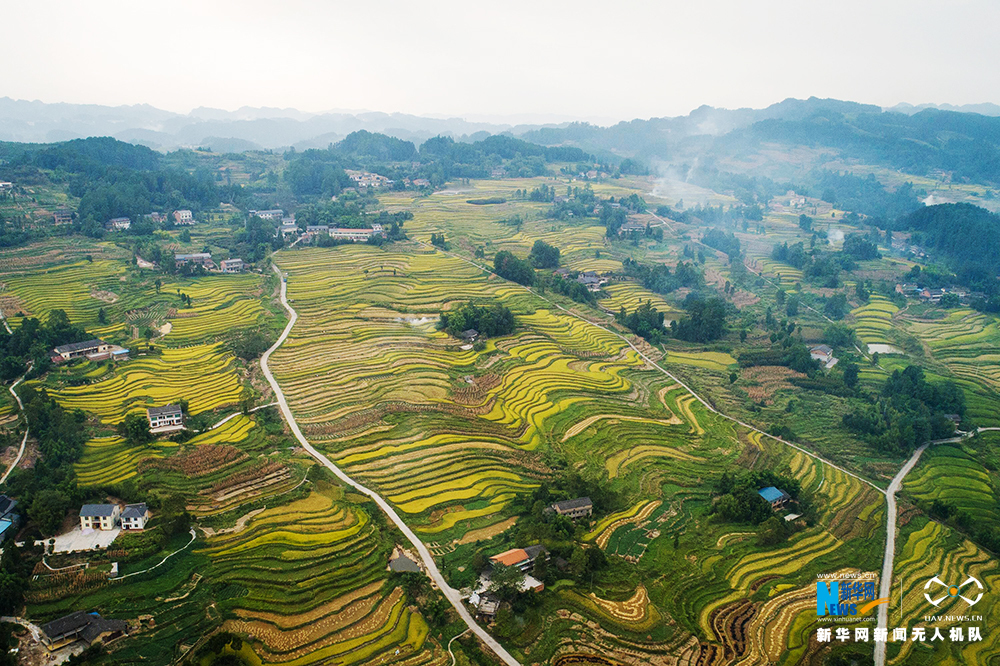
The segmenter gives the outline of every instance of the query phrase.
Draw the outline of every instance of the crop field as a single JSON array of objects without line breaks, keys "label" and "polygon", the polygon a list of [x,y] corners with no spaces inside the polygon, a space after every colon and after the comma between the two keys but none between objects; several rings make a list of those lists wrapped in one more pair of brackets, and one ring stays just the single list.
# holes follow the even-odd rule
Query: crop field
[{"label": "crop field", "polygon": [[872,294],[869,303],[853,310],[851,314],[855,323],[855,328],[858,338],[866,344],[880,343],[887,344],[892,342],[886,335],[886,331],[892,327],[892,317],[900,309],[885,297]]},{"label": "crop field", "polygon": [[[15,315],[21,312],[31,316],[44,317],[52,309],[65,309],[72,322],[87,323],[96,322],[99,309],[106,307],[122,290],[122,280],[126,272],[125,263],[119,260],[101,259],[95,257],[95,261],[78,260],[72,263],[60,264],[44,270],[3,278],[6,288],[3,292],[3,297],[16,299],[6,307],[11,308],[15,301],[21,305],[15,310],[11,309],[10,314]],[[17,317],[11,317],[11,325],[15,325]],[[103,300],[97,294],[105,295]]]},{"label": "crop field", "polygon": [[1000,355],[997,351],[1000,340],[1000,326],[995,315],[982,314],[968,309],[947,310],[947,315],[941,319],[927,319],[905,316],[908,331],[929,347],[935,359],[943,364],[954,377],[955,381],[965,390],[970,414],[979,425],[992,426],[1000,424],[995,405],[1000,396]]},{"label": "crop field", "polygon": [[257,514],[242,531],[210,538],[202,553],[210,559],[216,580],[248,590],[244,595],[220,602],[220,606],[238,619],[227,620],[223,627],[250,637],[257,656],[267,663],[303,665],[333,661],[344,664],[367,663],[384,653],[398,650],[408,656],[422,651],[427,630],[422,617],[409,608],[399,587],[385,595],[381,592],[389,554],[365,510],[342,501],[339,489],[322,485],[301,499]]},{"label": "crop field", "polygon": [[197,344],[213,340],[238,328],[253,327],[262,323],[266,312],[261,303],[262,290],[260,276],[246,273],[237,275],[210,276],[174,283],[165,283],[160,290],[165,293],[180,291],[191,296],[193,307],[177,309],[176,315],[170,317],[171,329],[161,342],[173,346]]},{"label": "crop field", "polygon": [[659,295],[634,282],[613,282],[604,286],[605,291],[610,294],[609,298],[603,299],[599,302],[600,306],[615,314],[623,307],[629,312],[634,311],[641,304],[648,301],[660,312],[664,313],[667,322],[680,316],[680,310]]},{"label": "crop field", "polygon": [[[994,479],[977,458],[974,444],[961,443],[946,445],[936,445],[928,448],[922,455],[917,467],[907,476],[903,490],[915,500],[929,504],[937,500],[952,504],[956,510],[967,512],[975,521],[983,520],[995,523],[1000,519],[1000,505]],[[986,433],[981,436],[984,440],[995,433]]]},{"label": "crop field", "polygon": [[183,399],[189,400],[190,413],[195,414],[235,404],[239,399],[241,388],[231,355],[223,351],[218,344],[194,346],[180,349],[164,349],[162,355],[141,357],[116,367],[111,376],[89,385],[64,387],[52,390],[52,395],[68,408],[78,408],[98,416],[105,424],[115,424],[121,421],[128,412]]},{"label": "crop field", "polygon": [[177,445],[171,442],[159,442],[150,447],[128,445],[124,440],[118,437],[101,437],[88,441],[85,446],[81,460],[75,467],[79,485],[84,486],[102,486],[113,485],[134,477],[138,474],[139,463],[151,458],[161,458],[176,450]]},{"label": "crop field", "polygon": [[[922,517],[916,517],[902,528],[897,547],[902,544],[895,561],[894,579],[902,582],[902,606],[905,610],[903,622],[890,626],[926,627],[927,643],[890,643],[887,663],[927,665],[948,661],[973,665],[990,664],[1000,648],[1000,638],[992,629],[1000,618],[996,605],[988,602],[977,604],[971,612],[982,617],[981,621],[955,623],[951,621],[925,622],[923,617],[933,615],[964,615],[970,612],[964,601],[947,599],[938,607],[931,606],[924,597],[926,583],[936,575],[947,585],[960,585],[970,576],[975,576],[984,586],[986,596],[1000,584],[1000,564],[988,553],[948,528]],[[934,627],[940,627],[947,638],[949,626],[981,626],[982,642],[929,642]],[[933,585],[928,591],[934,599],[941,595],[944,588]],[[962,593],[974,597],[978,589],[971,583]]]}]

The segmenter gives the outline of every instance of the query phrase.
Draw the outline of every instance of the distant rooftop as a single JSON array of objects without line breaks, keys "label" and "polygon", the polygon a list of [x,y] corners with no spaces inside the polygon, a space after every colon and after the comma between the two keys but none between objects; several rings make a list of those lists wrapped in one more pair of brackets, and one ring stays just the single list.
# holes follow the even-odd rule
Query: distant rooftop
[{"label": "distant rooftop", "polygon": [[592,507],[592,500],[588,497],[578,498],[557,502],[552,505],[555,508],[560,511],[565,511],[582,508]]},{"label": "distant rooftop", "polygon": [[58,353],[70,353],[99,346],[105,343],[102,340],[96,339],[86,341],[66,344],[55,347],[55,351]]}]

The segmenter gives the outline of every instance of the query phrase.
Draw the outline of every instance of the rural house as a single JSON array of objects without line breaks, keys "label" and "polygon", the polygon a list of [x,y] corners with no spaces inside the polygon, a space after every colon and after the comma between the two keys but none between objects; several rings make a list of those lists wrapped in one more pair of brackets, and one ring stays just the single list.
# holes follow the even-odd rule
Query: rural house
[{"label": "rural house", "polygon": [[179,266],[185,265],[189,263],[202,264],[202,265],[211,264],[212,253],[195,253],[191,254],[175,254],[175,263]]},{"label": "rural house", "polygon": [[546,561],[550,558],[548,552],[542,545],[536,545],[523,548],[511,549],[502,553],[490,557],[491,563],[517,567],[520,571],[525,572],[529,571],[533,566],[536,558],[543,555]]},{"label": "rural house", "polygon": [[76,611],[71,614],[48,623],[41,627],[41,641],[48,651],[52,652],[81,641],[89,646],[98,643],[107,641],[127,633],[128,627],[127,622],[120,620],[106,620],[96,613],[87,613],[83,611]]},{"label": "rural house", "polygon": [[112,218],[107,222],[107,226],[110,230],[117,231],[122,231],[130,229],[131,225],[130,218],[126,217]]},{"label": "rural house", "polygon": [[109,530],[113,529],[118,525],[120,514],[120,510],[117,504],[86,504],[81,507],[79,516],[82,529],[105,530]]},{"label": "rural house", "polygon": [[164,432],[168,430],[177,430],[182,429],[184,425],[183,416],[183,411],[180,405],[170,404],[159,407],[152,407],[147,409],[147,417],[151,430],[158,432]]},{"label": "rural house", "polygon": [[811,348],[810,353],[811,358],[821,361],[824,365],[830,362],[833,358],[833,349],[826,345],[819,345]]},{"label": "rural house", "polygon": [[581,517],[592,515],[593,507],[592,502],[589,497],[583,497],[570,500],[561,501],[550,505],[550,509],[559,515],[574,519]]},{"label": "rural house", "polygon": [[158,212],[152,212],[143,216],[152,222],[157,224],[161,224],[166,223],[168,218],[165,214]]},{"label": "rural house", "polygon": [[759,490],[758,493],[762,498],[770,504],[773,509],[777,509],[787,504],[791,499],[790,495],[783,491],[773,486],[769,486]]},{"label": "rural house", "polygon": [[273,209],[269,210],[248,210],[248,216],[255,216],[263,220],[282,220],[284,213],[282,209]]},{"label": "rural house", "polygon": [[54,224],[59,225],[70,224],[72,221],[72,212],[68,210],[58,210],[53,214]]},{"label": "rural house", "polygon": [[244,267],[244,263],[242,259],[238,258],[233,258],[220,261],[220,270],[224,273],[241,273]]},{"label": "rural house", "polygon": [[123,530],[143,530],[150,516],[146,503],[138,503],[136,504],[130,504],[125,506],[121,513],[121,522]]},{"label": "rural house", "polygon": [[108,353],[113,346],[99,339],[93,339],[88,341],[67,344],[58,346],[53,349],[53,360],[58,356],[60,360],[58,362],[91,355]]},{"label": "rural house", "polygon": [[195,221],[191,210],[178,210],[173,213],[174,225],[194,225]]}]

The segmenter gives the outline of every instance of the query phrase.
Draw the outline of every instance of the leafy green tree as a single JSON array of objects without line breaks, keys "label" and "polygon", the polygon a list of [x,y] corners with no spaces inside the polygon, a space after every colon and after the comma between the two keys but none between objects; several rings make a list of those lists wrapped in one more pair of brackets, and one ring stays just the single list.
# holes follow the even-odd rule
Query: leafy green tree
[{"label": "leafy green tree", "polygon": [[518,567],[506,565],[494,562],[490,578],[489,591],[496,595],[502,601],[510,601],[517,597],[520,592],[520,587],[524,580],[524,575]]},{"label": "leafy green tree", "polygon": [[560,249],[540,240],[536,240],[529,255],[529,262],[536,268],[541,269],[554,268],[559,266],[560,258]]},{"label": "leafy green tree", "polygon": [[859,378],[859,368],[857,364],[853,363],[848,363],[844,365],[843,374],[843,379],[846,386],[853,388],[857,385]]},{"label": "leafy green tree", "polygon": [[118,426],[118,433],[131,444],[146,444],[152,441],[153,437],[150,431],[149,423],[146,417],[138,412],[130,412]]},{"label": "leafy green tree", "polygon": [[36,494],[28,510],[29,518],[37,524],[42,534],[47,536],[55,534],[61,528],[70,501],[69,497],[64,493],[54,489],[45,489]]}]

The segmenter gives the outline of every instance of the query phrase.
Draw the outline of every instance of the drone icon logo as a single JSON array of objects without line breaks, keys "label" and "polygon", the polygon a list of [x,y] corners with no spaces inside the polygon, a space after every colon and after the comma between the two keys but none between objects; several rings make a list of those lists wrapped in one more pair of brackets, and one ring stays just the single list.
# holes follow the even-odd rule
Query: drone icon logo
[{"label": "drone icon logo", "polygon": [[[980,581],[971,575],[960,585],[948,585],[941,580],[938,576],[935,576],[925,584],[925,590],[924,595],[928,602],[935,606],[938,606],[947,599],[957,597],[963,599],[969,606],[973,606],[980,601],[983,596],[984,587]],[[971,583],[975,583],[979,591],[977,596],[973,599],[961,594],[962,589]],[[947,589],[945,594],[936,599],[932,598],[928,591],[934,584]]]}]

